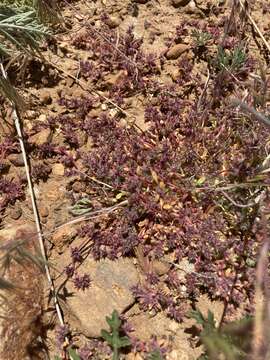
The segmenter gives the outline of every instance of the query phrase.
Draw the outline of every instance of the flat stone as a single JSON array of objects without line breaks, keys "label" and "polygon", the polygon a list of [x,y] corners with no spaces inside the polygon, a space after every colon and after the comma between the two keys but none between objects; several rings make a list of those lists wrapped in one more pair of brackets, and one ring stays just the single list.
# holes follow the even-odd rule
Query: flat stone
[{"label": "flat stone", "polygon": [[38,145],[42,145],[50,141],[51,139],[51,133],[50,129],[44,129],[42,130],[36,134],[29,137],[29,142]]},{"label": "flat stone", "polygon": [[189,50],[189,46],[185,44],[177,44],[175,45],[174,45],[168,50],[166,54],[166,58],[172,60],[178,59],[182,54]]},{"label": "flat stone", "polygon": [[79,274],[88,273],[91,279],[91,284],[89,288],[83,291],[77,291],[70,280],[67,284],[67,292],[74,295],[67,298],[68,312],[70,315],[70,323],[86,336],[94,338],[99,337],[102,329],[109,329],[106,320],[106,316],[110,316],[114,309],[120,314],[134,303],[134,298],[130,288],[138,283],[139,279],[137,271],[133,263],[130,259],[120,259],[113,261],[107,259],[99,261],[88,259],[79,267]]}]

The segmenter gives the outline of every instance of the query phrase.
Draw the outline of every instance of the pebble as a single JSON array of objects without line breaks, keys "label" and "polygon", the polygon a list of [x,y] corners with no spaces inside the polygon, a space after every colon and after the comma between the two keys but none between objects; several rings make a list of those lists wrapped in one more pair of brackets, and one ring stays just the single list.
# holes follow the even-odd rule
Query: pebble
[{"label": "pebble", "polygon": [[86,187],[85,183],[83,183],[79,181],[75,181],[73,185],[72,186],[72,190],[77,193],[80,193],[85,191]]},{"label": "pebble", "polygon": [[29,141],[31,143],[33,143],[37,145],[42,145],[50,141],[51,136],[51,132],[50,129],[44,129],[34,135],[30,136]]},{"label": "pebble", "polygon": [[12,208],[10,212],[10,216],[13,220],[17,220],[21,217],[22,213],[22,210],[19,206],[18,208],[13,209]]},{"label": "pebble", "polygon": [[48,105],[52,103],[52,98],[49,92],[47,90],[46,92],[42,92],[40,95],[40,103],[43,105]]},{"label": "pebble", "polygon": [[71,225],[66,225],[57,229],[52,236],[52,241],[58,248],[62,248],[64,244],[68,244],[72,242],[72,240],[76,237],[77,233],[77,231],[75,227]]},{"label": "pebble", "polygon": [[185,44],[177,44],[175,45],[174,45],[170,48],[169,49],[166,54],[166,58],[170,60],[174,60],[179,58],[182,54],[189,50],[189,46]]},{"label": "pebble", "polygon": [[45,122],[47,120],[47,116],[45,114],[41,114],[38,119],[40,122]]},{"label": "pebble", "polygon": [[49,214],[49,210],[47,206],[41,206],[39,209],[39,213],[41,217],[47,217]]},{"label": "pebble", "polygon": [[11,154],[8,157],[8,161],[9,159],[10,163],[17,167],[21,167],[24,166],[24,163],[22,154]]},{"label": "pebble", "polygon": [[111,16],[106,20],[106,24],[111,28],[115,28],[119,26],[121,22],[121,20],[116,16]]},{"label": "pebble", "polygon": [[60,163],[55,163],[57,164],[53,164],[52,167],[52,174],[56,176],[64,176],[65,170],[65,169],[64,165]]}]

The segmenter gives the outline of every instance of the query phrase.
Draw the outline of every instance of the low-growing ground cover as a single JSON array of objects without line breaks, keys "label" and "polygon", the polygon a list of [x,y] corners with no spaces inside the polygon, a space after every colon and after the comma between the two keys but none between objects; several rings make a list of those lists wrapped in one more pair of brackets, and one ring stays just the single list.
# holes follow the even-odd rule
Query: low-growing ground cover
[{"label": "low-growing ground cover", "polygon": [[[38,329],[28,339],[32,345],[24,349],[25,353],[38,349],[43,359],[46,351],[52,356],[88,359],[122,358],[131,359],[195,359],[201,356],[216,359],[222,354],[229,359],[241,359],[265,350],[263,346],[244,342],[238,333],[238,329],[251,330],[250,319],[257,306],[259,271],[267,272],[267,265],[262,265],[261,247],[267,247],[269,122],[268,117],[268,73],[267,24],[259,24],[265,36],[260,37],[254,25],[258,16],[266,16],[268,4],[249,4],[250,8],[244,7],[242,2],[201,2],[185,4],[176,1],[163,3],[149,2],[72,2],[64,2],[62,12],[65,27],[42,45],[42,59],[29,60],[21,79],[13,80],[29,107],[21,115],[25,143],[50,265],[65,323],[59,327],[53,303],[45,288],[36,292],[38,314],[31,313],[25,320],[31,334],[33,321]],[[18,141],[14,132],[7,102],[3,96],[0,153],[1,176],[0,183],[2,222],[3,229],[31,223],[32,213]],[[117,312],[99,313],[98,296],[105,297]],[[90,318],[103,318],[104,324],[96,329]],[[244,322],[232,329],[231,321],[245,318]],[[106,325],[105,316],[109,316],[107,332],[100,332]],[[82,309],[90,297],[92,302],[88,308]],[[204,347],[199,347],[199,332]],[[201,299],[208,299],[201,309]],[[125,273],[125,268],[130,270],[130,278]]]}]

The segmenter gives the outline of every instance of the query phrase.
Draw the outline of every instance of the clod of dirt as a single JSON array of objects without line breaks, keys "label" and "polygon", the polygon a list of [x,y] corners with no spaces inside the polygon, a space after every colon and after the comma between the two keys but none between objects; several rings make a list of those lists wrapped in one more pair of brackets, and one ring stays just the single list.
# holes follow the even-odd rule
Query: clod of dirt
[{"label": "clod of dirt", "polygon": [[48,217],[49,213],[49,208],[46,206],[40,206],[39,211],[40,216],[44,218],[44,217]]},{"label": "clod of dirt", "polygon": [[115,16],[111,16],[106,20],[106,24],[111,28],[115,28],[119,26],[121,22],[121,19],[119,17]]},{"label": "clod of dirt", "polygon": [[48,105],[52,103],[52,98],[49,92],[47,90],[46,92],[42,92],[40,95],[40,99],[41,105]]},{"label": "clod of dirt", "polygon": [[175,45],[174,45],[167,51],[166,56],[167,59],[172,60],[178,59],[182,54],[189,50],[189,46],[185,44],[177,44]]},{"label": "clod of dirt", "polygon": [[17,167],[21,167],[24,166],[24,163],[22,154],[11,154],[8,157],[8,161],[9,159],[10,163]]},{"label": "clod of dirt", "polygon": [[66,225],[59,228],[53,233],[52,237],[52,241],[59,251],[60,253],[64,245],[66,245],[70,244],[77,234],[77,232],[76,227],[75,229],[73,225]]},{"label": "clod of dirt", "polygon": [[55,163],[57,164],[53,164],[52,167],[52,174],[56,176],[63,176],[65,171],[64,165],[59,163]]},{"label": "clod of dirt", "polygon": [[172,5],[177,8],[182,6],[186,6],[190,1],[191,0],[172,0]]},{"label": "clod of dirt", "polygon": [[34,144],[37,145],[42,145],[50,141],[51,136],[51,132],[50,129],[44,129],[42,130],[36,134],[29,137],[29,142]]},{"label": "clod of dirt", "polygon": [[10,214],[10,216],[13,220],[17,220],[21,217],[22,213],[22,210],[19,206],[18,208],[12,209],[11,210],[9,216]]},{"label": "clod of dirt", "polygon": [[129,289],[136,284],[139,279],[137,271],[134,265],[130,259],[119,259],[115,261],[111,261],[106,259],[97,262],[92,259],[88,259],[79,267],[80,274],[86,273],[90,275],[92,281],[89,289],[82,291],[76,290],[72,282],[67,282],[67,292],[75,295],[67,298],[68,312],[70,316],[70,323],[86,336],[95,338],[100,336],[101,330],[108,328],[105,318],[112,313],[115,308],[120,314],[134,302],[134,297]]}]

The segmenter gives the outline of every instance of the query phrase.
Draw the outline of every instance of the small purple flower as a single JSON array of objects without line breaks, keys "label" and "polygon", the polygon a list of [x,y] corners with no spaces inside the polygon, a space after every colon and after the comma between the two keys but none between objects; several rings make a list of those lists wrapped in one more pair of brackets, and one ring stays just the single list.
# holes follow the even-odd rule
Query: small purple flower
[{"label": "small purple flower", "polygon": [[74,278],[74,285],[77,290],[83,290],[83,291],[88,288],[89,288],[91,281],[90,276],[87,274],[85,274],[81,276],[77,274],[76,274]]},{"label": "small purple flower", "polygon": [[70,278],[74,275],[74,271],[75,271],[74,265],[70,265],[72,264],[68,265],[64,268],[64,270],[65,272],[68,277]]},{"label": "small purple flower", "polygon": [[80,250],[78,247],[73,247],[75,248],[71,248],[71,257],[74,263],[77,262],[82,262],[83,258]]},{"label": "small purple flower", "polygon": [[60,326],[58,327],[56,331],[56,339],[57,345],[60,349],[61,348],[65,341],[65,339],[69,334],[70,333],[69,326],[65,324],[66,325]]}]

